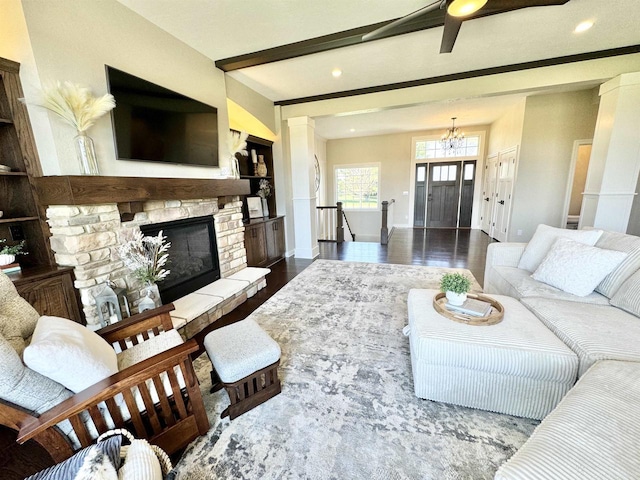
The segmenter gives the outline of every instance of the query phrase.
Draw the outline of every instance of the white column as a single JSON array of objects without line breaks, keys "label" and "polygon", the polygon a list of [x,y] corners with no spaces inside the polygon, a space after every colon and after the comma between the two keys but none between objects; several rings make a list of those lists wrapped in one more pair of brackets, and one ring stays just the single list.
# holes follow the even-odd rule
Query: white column
[{"label": "white column", "polygon": [[315,124],[314,120],[308,117],[288,118],[291,165],[295,243],[295,257],[312,259],[319,255],[316,227],[316,201],[314,160]]},{"label": "white column", "polygon": [[591,226],[619,232],[626,232],[634,199],[640,166],[640,72],[621,75],[603,84],[600,89],[600,103],[586,183],[581,214],[581,226]]}]

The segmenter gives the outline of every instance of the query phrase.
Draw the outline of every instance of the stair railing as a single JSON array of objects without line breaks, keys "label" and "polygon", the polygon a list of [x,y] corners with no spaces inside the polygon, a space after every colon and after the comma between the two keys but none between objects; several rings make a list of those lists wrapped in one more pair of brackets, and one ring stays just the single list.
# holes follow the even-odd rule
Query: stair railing
[{"label": "stair railing", "polygon": [[395,203],[395,199],[391,199],[391,201],[382,201],[382,215],[380,243],[383,245],[387,245],[395,227],[392,225],[389,229],[389,218],[393,219],[393,206]]},{"label": "stair railing", "polygon": [[346,226],[353,240],[355,241],[355,234],[352,232],[346,216],[342,206],[342,202],[338,202],[335,206],[316,206],[317,224],[317,236],[319,242],[329,242],[344,243],[344,226]]}]

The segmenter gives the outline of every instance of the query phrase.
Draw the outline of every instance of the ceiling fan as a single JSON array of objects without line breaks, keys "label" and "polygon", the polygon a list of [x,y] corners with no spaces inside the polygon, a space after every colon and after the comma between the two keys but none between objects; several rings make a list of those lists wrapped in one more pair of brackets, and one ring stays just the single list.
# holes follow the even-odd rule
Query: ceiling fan
[{"label": "ceiling fan", "polygon": [[372,40],[388,36],[388,32],[401,25],[421,17],[426,20],[430,16],[443,14],[438,10],[444,10],[444,30],[441,44],[440,53],[451,53],[459,32],[462,22],[475,18],[503,13],[509,11],[538,6],[562,5],[570,0],[438,0],[414,12],[393,21],[373,31],[363,35],[362,41]]}]

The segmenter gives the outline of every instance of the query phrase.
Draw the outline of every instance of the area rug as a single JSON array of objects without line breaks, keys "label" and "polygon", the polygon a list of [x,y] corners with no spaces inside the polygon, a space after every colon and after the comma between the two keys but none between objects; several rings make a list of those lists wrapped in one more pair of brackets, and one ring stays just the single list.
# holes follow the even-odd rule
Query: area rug
[{"label": "area rug", "polygon": [[[407,293],[412,288],[437,288],[441,275],[453,269],[383,264],[356,263],[319,260],[303,271],[251,315],[282,347],[280,373],[283,393],[234,420],[220,419],[219,415],[229,402],[224,390],[210,395],[210,365],[205,355],[195,362],[212,428],[209,432],[192,443],[176,466],[175,478],[180,480],[217,479],[365,479],[370,480],[491,479],[496,471],[529,437],[538,422],[530,420],[423,400],[414,396],[408,340],[401,332],[407,321]],[[481,289],[474,279],[474,289]]]}]

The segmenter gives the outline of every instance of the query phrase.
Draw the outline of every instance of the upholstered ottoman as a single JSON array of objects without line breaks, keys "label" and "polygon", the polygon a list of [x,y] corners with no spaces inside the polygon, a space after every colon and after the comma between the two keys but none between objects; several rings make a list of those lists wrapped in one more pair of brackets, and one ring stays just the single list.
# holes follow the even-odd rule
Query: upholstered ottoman
[{"label": "upholstered ottoman", "polygon": [[230,406],[222,412],[221,417],[228,416],[233,419],[281,392],[281,386],[277,373],[281,352],[279,345],[253,320],[246,319],[239,322],[217,329],[206,335],[204,345],[213,366],[211,377],[213,386],[211,392],[225,388],[229,396]]},{"label": "upholstered ottoman", "polygon": [[499,295],[491,295],[505,307],[503,322],[490,326],[472,326],[455,322],[440,315],[433,309],[432,302],[437,290],[414,290],[409,291],[408,304],[410,350],[415,392],[417,397],[528,418],[542,419],[554,408],[576,381],[578,366],[578,357],[549,330],[525,307],[513,298]]}]

